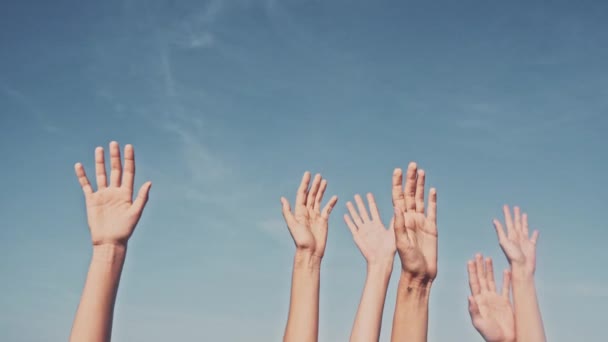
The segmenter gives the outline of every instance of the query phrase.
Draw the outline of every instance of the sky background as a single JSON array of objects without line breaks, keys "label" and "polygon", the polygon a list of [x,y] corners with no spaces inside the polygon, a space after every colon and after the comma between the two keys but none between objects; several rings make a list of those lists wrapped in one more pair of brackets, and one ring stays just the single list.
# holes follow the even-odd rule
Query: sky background
[{"label": "sky background", "polygon": [[[72,168],[79,160],[91,174],[95,147],[114,141],[135,146],[137,169],[136,186],[152,179],[151,197],[131,242],[116,307],[114,341],[279,341],[283,333],[288,306],[293,244],[281,217],[279,197],[285,194],[292,202],[303,171],[319,172],[329,180],[327,195],[337,194],[341,198],[331,217],[321,281],[320,341],[347,341],[365,278],[366,265],[343,221],[344,205],[356,193],[374,192],[386,223],[391,215],[390,190],[392,170],[416,160],[427,173],[427,183],[439,189],[439,275],[432,290],[429,341],[481,341],[468,318],[466,261],[479,251],[495,258],[497,273],[506,266],[491,224],[504,203],[521,205],[529,214],[532,227],[539,230],[537,282],[546,329],[550,342],[606,339],[608,296],[606,199],[608,104],[608,3],[601,1],[417,1],[360,0],[60,1],[3,1],[0,5],[0,218],[0,340],[17,342],[67,340],[92,253],[81,191]],[[388,294],[381,341],[390,334],[399,268],[397,261]]]}]

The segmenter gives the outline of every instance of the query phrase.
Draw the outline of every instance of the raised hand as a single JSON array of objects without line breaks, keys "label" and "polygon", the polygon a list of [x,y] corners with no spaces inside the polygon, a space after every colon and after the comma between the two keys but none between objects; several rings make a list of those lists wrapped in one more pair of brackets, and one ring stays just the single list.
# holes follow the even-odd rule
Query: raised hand
[{"label": "raised hand", "polygon": [[506,204],[503,208],[507,230],[507,234],[505,234],[502,224],[496,219],[492,220],[497,233],[500,245],[511,265],[529,274],[534,274],[536,265],[536,244],[539,232],[535,230],[530,237],[528,223],[528,218],[526,213],[521,214],[519,207],[514,207],[514,221],[509,208]]},{"label": "raised hand", "polygon": [[425,170],[418,170],[416,163],[412,162],[408,167],[406,177],[405,190],[402,185],[402,169],[395,169],[393,176],[392,198],[395,212],[394,225],[397,251],[401,260],[403,272],[407,274],[412,278],[427,282],[434,280],[437,274],[437,225],[436,221],[437,205],[437,194],[434,188],[430,188],[428,206],[425,211],[424,193],[425,189]]},{"label": "raised hand", "polygon": [[303,176],[302,180],[297,192],[294,212],[293,213],[287,198],[281,197],[283,215],[295,244],[298,251],[306,251],[319,258],[323,257],[327,240],[328,220],[330,214],[338,199],[337,196],[333,196],[325,206],[321,209],[323,197],[325,191],[327,187],[327,181],[318,174],[315,176],[309,190],[311,175],[307,170]]},{"label": "raised hand", "polygon": [[503,274],[503,281],[502,292],[499,294],[496,288],[492,262],[491,258],[486,258],[485,263],[485,269],[482,255],[478,254],[474,260],[469,261],[467,265],[469,278],[469,283],[472,295],[468,297],[469,305],[469,311],[473,325],[486,341],[491,342],[500,342],[515,341],[515,324],[513,310],[509,297],[510,283],[511,276],[509,271],[505,270]]},{"label": "raised hand", "polygon": [[121,165],[120,149],[118,143],[110,142],[111,169],[109,186],[107,181],[103,148],[98,147],[95,152],[97,191],[93,191],[82,164],[75,164],[75,171],[85,196],[88,224],[90,229],[93,247],[93,252],[89,270],[70,336],[70,342],[110,342],[112,329],[114,308],[121,275],[127,252],[127,241],[132,234],[146,204],[151,183],[147,182],[140,188],[137,198],[133,201],[133,186],[135,171],[134,151],[132,145],[126,145],[124,171]]},{"label": "raised hand", "polygon": [[396,249],[395,236],[392,221],[389,229],[385,229],[379,214],[374,197],[371,193],[366,194],[371,216],[371,218],[360,195],[355,195],[355,200],[358,210],[356,210],[351,202],[346,203],[350,216],[345,214],[344,219],[353,236],[354,241],[369,264],[373,264],[387,262],[392,265]]},{"label": "raised hand", "polygon": [[147,182],[141,187],[135,200],[133,200],[133,188],[135,171],[134,151],[132,145],[126,145],[124,150],[125,158],[124,171],[121,164],[120,148],[117,142],[110,142],[111,171],[110,176],[110,185],[107,184],[106,172],[103,147],[98,147],[95,151],[95,165],[97,185],[97,191],[94,192],[86,175],[84,168],[80,162],[75,165],[75,171],[85,196],[87,215],[93,245],[112,244],[125,245],[132,234],[148,199],[148,195],[152,182]]}]

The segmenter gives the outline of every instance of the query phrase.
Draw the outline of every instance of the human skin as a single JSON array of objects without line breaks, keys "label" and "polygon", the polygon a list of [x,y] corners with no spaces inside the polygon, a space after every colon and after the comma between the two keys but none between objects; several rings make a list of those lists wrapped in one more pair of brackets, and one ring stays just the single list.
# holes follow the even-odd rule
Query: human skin
[{"label": "human skin", "polygon": [[501,248],[508,260],[511,268],[513,300],[515,317],[516,336],[517,342],[545,342],[546,338],[539,304],[536,289],[534,276],[536,267],[536,245],[539,233],[535,230],[530,236],[527,213],[522,213],[519,207],[514,207],[514,218],[511,214],[509,206],[505,205],[503,209],[507,230],[506,234],[500,220],[494,219],[493,221]]},{"label": "human skin", "polygon": [[425,190],[425,170],[418,170],[416,163],[411,162],[407,168],[405,189],[402,183],[402,171],[398,168],[393,171],[392,196],[394,211],[394,229],[396,240],[397,252],[401,261],[401,273],[397,293],[397,297],[391,339],[393,341],[426,341],[428,326],[428,305],[432,284],[437,275],[437,191],[432,187],[429,192],[428,206],[425,208],[424,194]]},{"label": "human skin", "polygon": [[360,195],[354,197],[357,208],[350,202],[346,204],[349,214],[344,214],[344,219],[353,236],[354,241],[361,252],[367,263],[367,275],[363,292],[350,337],[350,342],[359,342],[378,341],[380,335],[383,310],[388,286],[393,267],[393,262],[396,251],[395,235],[392,222],[387,230],[383,224],[373,195],[370,192],[367,196],[369,207],[369,214]]},{"label": "human skin", "polygon": [[120,148],[117,142],[110,142],[111,169],[109,185],[107,181],[103,147],[98,147],[95,151],[95,171],[98,190],[93,191],[82,164],[78,163],[75,166],[76,175],[84,193],[88,224],[90,231],[93,250],[91,262],[83,291],[73,324],[70,337],[70,342],[106,342],[111,340],[113,312],[121,274],[127,251],[127,244],[140,218],[148,199],[151,182],[146,182],[140,189],[134,201],[133,198],[133,187],[135,172],[134,150],[130,144],[125,146],[124,170],[121,164]]},{"label": "human skin", "polygon": [[468,298],[469,308],[472,324],[484,339],[486,342],[515,342],[515,325],[512,305],[509,297],[511,276],[510,271],[506,269],[503,273],[503,282],[501,294],[496,287],[493,268],[493,263],[491,258],[485,258],[485,268],[482,254],[477,254],[474,260],[470,260],[467,265],[471,294]]},{"label": "human skin", "polygon": [[333,196],[323,208],[321,207],[324,193],[327,187],[327,182],[318,173],[310,186],[311,174],[307,171],[302,178],[296,197],[295,207],[293,213],[287,199],[281,198],[283,216],[285,220],[296,247],[293,270],[289,313],[283,340],[287,342],[310,342],[317,341],[318,335],[320,268],[326,245],[329,215],[338,200],[337,196]]}]

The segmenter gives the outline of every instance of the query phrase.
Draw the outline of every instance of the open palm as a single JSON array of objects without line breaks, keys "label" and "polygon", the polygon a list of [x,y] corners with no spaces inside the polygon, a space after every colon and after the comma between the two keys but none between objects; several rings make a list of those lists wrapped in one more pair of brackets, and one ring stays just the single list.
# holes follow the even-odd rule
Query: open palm
[{"label": "open palm", "polygon": [[345,214],[344,219],[353,236],[354,241],[369,264],[387,261],[392,265],[396,249],[395,235],[393,229],[393,223],[387,231],[382,222],[373,196],[370,192],[367,196],[371,217],[366,210],[365,205],[360,195],[355,195],[355,202],[357,205],[358,213],[351,202],[346,203],[350,216]]},{"label": "open palm", "polygon": [[515,327],[513,309],[509,299],[510,279],[510,272],[505,270],[503,274],[503,286],[501,295],[497,291],[494,279],[492,260],[488,257],[485,261],[485,270],[483,263],[483,256],[477,255],[474,261],[468,261],[469,284],[471,289],[471,296],[469,296],[469,312],[474,326],[486,341],[491,342],[498,342],[515,341]]},{"label": "open palm", "polygon": [[311,176],[310,172],[305,172],[297,193],[295,207],[295,212],[292,212],[288,201],[283,197],[281,198],[283,215],[293,239],[297,249],[311,252],[315,257],[323,258],[327,238],[328,220],[331,211],[337,201],[337,196],[332,197],[321,211],[321,207],[323,196],[327,186],[327,181],[323,179],[319,174],[316,175],[309,190]]},{"label": "open palm", "polygon": [[496,218],[493,222],[498,236],[500,246],[511,264],[515,264],[523,267],[528,273],[534,273],[536,262],[536,244],[538,237],[538,231],[534,231],[530,237],[529,233],[528,218],[526,213],[521,214],[519,207],[514,207],[514,219],[511,215],[509,207],[506,204],[503,208],[505,219],[505,223],[507,227],[507,233],[505,234],[502,224]]},{"label": "open palm", "polygon": [[121,164],[120,148],[117,142],[111,142],[110,147],[111,166],[110,181],[109,187],[107,181],[103,148],[99,147],[95,150],[96,178],[98,189],[94,192],[87,177],[83,166],[79,162],[75,166],[75,171],[84,193],[87,211],[87,216],[93,245],[97,245],[109,243],[114,244],[126,244],[141,216],[144,207],[147,201],[151,183],[147,181],[140,189],[137,197],[133,202],[133,187],[135,171],[134,152],[131,145],[125,146],[125,165],[123,170]]},{"label": "open palm", "polygon": [[394,229],[396,237],[396,245],[402,264],[403,271],[415,277],[433,280],[437,274],[437,226],[436,222],[437,200],[436,190],[432,188],[429,194],[428,208],[425,216],[425,204],[424,200],[425,184],[425,174],[423,170],[417,170],[416,163],[410,163],[407,170],[405,188],[404,190],[402,184],[402,173],[401,169],[396,169],[393,175],[393,183],[392,196],[395,213],[394,222]]}]

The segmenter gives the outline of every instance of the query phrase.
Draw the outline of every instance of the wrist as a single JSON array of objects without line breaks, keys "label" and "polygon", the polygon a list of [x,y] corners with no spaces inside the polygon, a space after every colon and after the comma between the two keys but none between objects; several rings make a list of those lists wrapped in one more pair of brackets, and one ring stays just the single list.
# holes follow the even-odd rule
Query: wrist
[{"label": "wrist", "polygon": [[430,292],[432,285],[433,280],[429,278],[425,277],[413,276],[410,274],[402,271],[399,282],[398,291],[403,292],[408,296],[412,296],[424,300],[428,300],[430,296]]},{"label": "wrist", "polygon": [[302,268],[309,269],[320,269],[321,262],[322,258],[309,251],[303,250],[296,250],[294,258],[294,269]]},{"label": "wrist", "polygon": [[511,265],[511,269],[512,281],[515,282],[519,282],[523,281],[526,282],[530,281],[534,282],[534,271],[528,268],[523,265],[512,263]]},{"label": "wrist", "polygon": [[127,247],[125,244],[115,244],[107,243],[105,244],[98,244],[93,246],[93,255],[92,259],[94,262],[98,262],[110,264],[114,264],[118,262],[123,263],[126,255]]},{"label": "wrist", "polygon": [[382,275],[389,275],[389,277],[392,272],[393,268],[393,261],[389,259],[381,260],[383,261],[378,260],[367,263],[367,274]]}]

